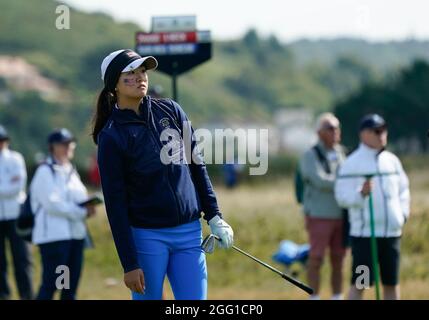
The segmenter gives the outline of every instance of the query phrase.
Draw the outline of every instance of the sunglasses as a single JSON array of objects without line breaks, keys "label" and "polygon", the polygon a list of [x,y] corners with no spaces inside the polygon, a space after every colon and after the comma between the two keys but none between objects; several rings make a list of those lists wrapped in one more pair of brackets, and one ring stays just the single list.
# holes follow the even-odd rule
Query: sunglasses
[{"label": "sunglasses", "polygon": [[387,131],[387,128],[383,127],[381,128],[376,128],[372,130],[376,135],[380,135]]},{"label": "sunglasses", "polygon": [[323,130],[327,130],[332,131],[337,130],[341,127],[337,126],[330,125],[326,125],[322,127]]}]

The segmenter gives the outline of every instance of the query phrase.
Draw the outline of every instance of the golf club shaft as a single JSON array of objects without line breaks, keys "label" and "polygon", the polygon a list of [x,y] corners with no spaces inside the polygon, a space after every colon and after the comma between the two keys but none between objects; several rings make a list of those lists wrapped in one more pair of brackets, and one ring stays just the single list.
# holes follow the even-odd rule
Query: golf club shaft
[{"label": "golf club shaft", "polygon": [[284,279],[298,287],[309,294],[313,294],[313,289],[307,286],[301,282],[287,275],[273,267],[253,256],[247,253],[239,248],[235,246],[232,246],[232,248],[259,263],[274,272],[278,274]]},{"label": "golf club shaft", "polygon": [[376,290],[376,299],[380,301],[380,296],[379,273],[378,264],[379,266],[378,259],[377,244],[375,234],[375,227],[374,216],[373,203],[372,192],[370,192],[369,194],[369,198],[370,220],[370,226],[371,236],[370,240],[372,261],[374,273],[375,286]]},{"label": "golf club shaft", "polygon": [[368,179],[372,178],[376,176],[382,176],[399,175],[399,173],[395,171],[396,172],[378,172],[374,173],[358,174],[347,174],[338,176],[337,179],[358,178],[364,178]]},{"label": "golf club shaft", "polygon": [[[242,254],[248,257],[262,265],[281,276],[284,279],[298,287],[310,295],[313,294],[314,290],[301,282],[287,275],[266,263],[253,256],[237,247],[233,245],[232,248]],[[218,241],[222,241],[219,237],[215,235],[215,237]]]}]

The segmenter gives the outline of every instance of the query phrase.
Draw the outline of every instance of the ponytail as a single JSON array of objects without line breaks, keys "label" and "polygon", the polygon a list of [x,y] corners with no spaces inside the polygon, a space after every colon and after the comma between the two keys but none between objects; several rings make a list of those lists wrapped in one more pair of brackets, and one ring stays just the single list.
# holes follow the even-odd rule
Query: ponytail
[{"label": "ponytail", "polygon": [[103,129],[112,112],[113,106],[116,102],[116,95],[112,94],[105,88],[103,88],[99,95],[97,100],[95,113],[93,117],[92,124],[93,122],[93,128],[92,135],[94,143],[97,144],[99,132]]}]

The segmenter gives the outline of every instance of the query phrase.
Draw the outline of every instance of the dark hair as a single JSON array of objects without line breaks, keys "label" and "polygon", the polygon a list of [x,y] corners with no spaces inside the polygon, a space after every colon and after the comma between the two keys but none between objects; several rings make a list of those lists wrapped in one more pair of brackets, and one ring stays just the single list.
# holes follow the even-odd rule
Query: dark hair
[{"label": "dark hair", "polygon": [[93,118],[92,122],[93,124],[93,128],[92,135],[94,143],[97,144],[98,136],[99,132],[103,129],[112,112],[113,107],[117,100],[116,94],[111,93],[105,88],[103,88],[98,97],[96,105],[96,109]]}]

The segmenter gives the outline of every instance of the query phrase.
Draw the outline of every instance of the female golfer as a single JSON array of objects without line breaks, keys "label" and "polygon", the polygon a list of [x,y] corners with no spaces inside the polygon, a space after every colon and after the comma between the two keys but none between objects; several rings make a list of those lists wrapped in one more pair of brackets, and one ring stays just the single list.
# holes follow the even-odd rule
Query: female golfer
[{"label": "female golfer", "polygon": [[[35,214],[35,223],[32,235],[32,242],[39,245],[42,263],[42,280],[37,299],[42,300],[50,300],[57,289],[57,280],[60,275],[69,275],[61,284],[70,286],[62,288],[61,300],[74,300],[79,282],[83,260],[84,239],[87,233],[85,222],[86,218],[95,214],[95,208],[92,204],[85,207],[78,205],[88,199],[87,191],[80,178],[70,161],[73,157],[76,145],[74,136],[65,128],[53,131],[49,136],[48,140],[50,155],[44,163],[38,167],[30,186],[31,205]],[[65,265],[68,269],[57,269]]]},{"label": "female golfer", "polygon": [[[193,132],[185,113],[177,103],[169,99],[155,99],[146,95],[148,88],[147,70],[155,69],[158,63],[154,57],[142,57],[131,50],[118,50],[108,55],[102,62],[101,71],[104,87],[99,96],[94,119],[93,138],[98,147],[98,159],[102,185],[108,218],[118,254],[124,270],[124,281],[134,300],[161,299],[164,279],[167,275],[176,299],[207,299],[207,272],[205,254],[201,248],[202,232],[200,220],[202,211],[213,233],[221,238],[220,247],[229,248],[233,242],[233,230],[222,218],[208,174],[195,143],[187,132]],[[165,138],[167,133],[176,132],[185,138],[179,140],[179,148],[174,148],[178,141]],[[184,160],[183,151],[188,145],[193,158]]]}]

